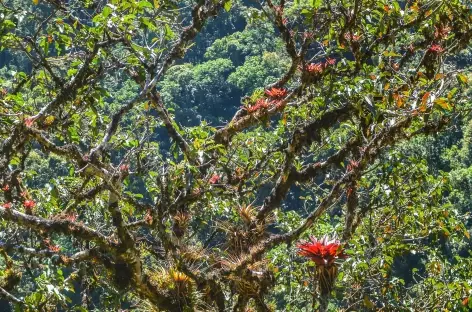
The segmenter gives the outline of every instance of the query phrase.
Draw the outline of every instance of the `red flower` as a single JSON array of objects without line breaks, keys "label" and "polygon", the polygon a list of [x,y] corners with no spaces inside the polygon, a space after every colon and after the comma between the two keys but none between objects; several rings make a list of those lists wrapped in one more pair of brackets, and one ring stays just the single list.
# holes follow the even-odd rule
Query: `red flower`
[{"label": "red flower", "polygon": [[248,113],[252,113],[257,111],[263,108],[268,108],[269,106],[269,104],[266,99],[261,98],[260,100],[259,98],[255,104],[251,106],[246,108],[246,109]]},{"label": "red flower", "polygon": [[311,32],[304,32],[303,34],[303,38],[306,39],[312,39],[314,38],[314,34]]},{"label": "red flower", "polygon": [[36,203],[32,200],[25,200],[23,204],[25,208],[30,209],[34,208],[36,205]]},{"label": "red flower", "polygon": [[346,40],[356,42],[360,40],[360,36],[358,35],[351,35],[350,33],[346,33],[345,32],[344,37]]},{"label": "red flower", "polygon": [[354,160],[350,160],[350,162],[347,166],[347,171],[349,172],[355,169],[359,166],[359,162]]},{"label": "red flower", "polygon": [[65,219],[68,220],[70,222],[75,222],[77,219],[78,215],[75,213],[71,213],[67,215],[66,214]]},{"label": "red flower", "polygon": [[60,250],[60,246],[53,245],[49,245],[48,248],[51,252],[59,252]]},{"label": "red flower", "polygon": [[309,258],[316,263],[317,266],[332,266],[337,259],[343,259],[348,256],[343,252],[343,248],[338,240],[331,240],[325,235],[320,241],[314,237],[310,237],[311,241],[307,242],[298,243],[297,246],[299,255]]},{"label": "red flower", "polygon": [[6,202],[8,203],[4,203],[3,206],[4,209],[10,209],[11,207],[11,202]]},{"label": "red flower", "polygon": [[280,99],[284,98],[287,94],[287,90],[283,88],[272,88],[269,90],[265,90],[265,94],[269,97],[275,99]]},{"label": "red flower", "polygon": [[7,184],[6,183],[2,189],[4,191],[9,191],[10,189],[9,185]]},{"label": "red flower", "polygon": [[121,172],[128,172],[129,170],[129,165],[127,164],[122,164],[119,168]]},{"label": "red flower", "polygon": [[279,6],[274,6],[274,11],[278,14],[283,14],[283,7]]},{"label": "red flower", "polygon": [[211,178],[209,179],[209,183],[211,184],[215,184],[219,182],[220,178],[221,177],[217,174],[213,174]]},{"label": "red flower", "polygon": [[353,188],[351,187],[350,186],[347,190],[346,194],[347,198],[351,197],[351,196],[353,192]]},{"label": "red flower", "polygon": [[25,126],[28,127],[32,127],[33,124],[36,119],[35,117],[29,117],[25,119],[24,122]]},{"label": "red flower", "polygon": [[440,53],[444,52],[444,48],[437,44],[432,44],[430,48],[427,50],[433,53],[439,54]]},{"label": "red flower", "polygon": [[324,64],[322,63],[311,63],[306,66],[306,71],[313,74],[319,74],[323,72],[324,68]]},{"label": "red flower", "polygon": [[329,58],[329,56],[326,60],[325,67],[327,67],[329,65],[335,65],[336,63],[336,59],[332,58]]}]

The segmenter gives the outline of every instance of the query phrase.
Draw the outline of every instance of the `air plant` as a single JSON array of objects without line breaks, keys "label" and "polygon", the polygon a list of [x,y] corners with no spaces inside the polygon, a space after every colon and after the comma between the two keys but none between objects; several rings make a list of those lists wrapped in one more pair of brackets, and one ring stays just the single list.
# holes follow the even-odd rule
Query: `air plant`
[{"label": "air plant", "polygon": [[308,258],[314,262],[316,268],[315,277],[318,281],[318,284],[320,288],[320,294],[326,296],[331,292],[338,272],[338,265],[337,261],[340,259],[344,259],[347,257],[339,240],[333,239],[325,236],[319,240],[314,237],[310,237],[310,241],[305,241],[297,244],[298,254]]},{"label": "air plant", "polygon": [[173,223],[172,230],[174,234],[177,238],[180,238],[184,236],[187,230],[191,217],[188,213],[182,212],[178,212],[173,218]]}]

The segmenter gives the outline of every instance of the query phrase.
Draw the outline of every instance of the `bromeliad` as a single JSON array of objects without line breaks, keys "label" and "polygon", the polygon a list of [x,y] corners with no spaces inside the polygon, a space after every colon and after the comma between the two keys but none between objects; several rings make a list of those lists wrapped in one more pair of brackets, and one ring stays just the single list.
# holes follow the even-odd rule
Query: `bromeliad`
[{"label": "bromeliad", "polygon": [[332,290],[338,271],[338,264],[335,262],[339,259],[345,259],[347,257],[339,240],[333,239],[325,236],[319,240],[314,237],[310,237],[310,241],[299,242],[297,245],[299,255],[306,257],[313,261],[316,265],[315,276],[318,282],[320,292],[322,296],[328,296]]}]

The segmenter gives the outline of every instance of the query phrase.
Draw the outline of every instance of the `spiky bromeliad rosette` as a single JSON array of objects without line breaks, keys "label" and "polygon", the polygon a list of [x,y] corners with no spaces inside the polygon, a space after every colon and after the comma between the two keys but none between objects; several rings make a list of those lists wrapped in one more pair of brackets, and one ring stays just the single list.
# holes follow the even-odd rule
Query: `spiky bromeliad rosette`
[{"label": "spiky bromeliad rosette", "polygon": [[316,266],[316,276],[320,289],[321,295],[326,295],[330,293],[333,288],[334,282],[336,278],[338,270],[338,264],[335,262],[339,259],[344,259],[347,257],[339,240],[331,239],[327,236],[325,236],[319,240],[314,237],[310,237],[310,241],[301,242],[297,244],[298,254],[308,258],[314,262]]}]

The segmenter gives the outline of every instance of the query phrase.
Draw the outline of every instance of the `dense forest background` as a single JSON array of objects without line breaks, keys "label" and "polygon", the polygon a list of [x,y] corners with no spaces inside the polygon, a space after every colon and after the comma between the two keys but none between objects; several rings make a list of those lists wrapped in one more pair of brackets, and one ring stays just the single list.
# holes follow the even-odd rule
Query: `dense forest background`
[{"label": "dense forest background", "polygon": [[[339,263],[328,311],[384,310],[389,311],[466,311],[472,308],[471,238],[472,170],[472,125],[469,81],[472,59],[469,48],[444,57],[441,76],[458,71],[457,86],[444,97],[450,99],[461,93],[461,100],[452,107],[442,107],[440,111],[449,117],[448,125],[430,135],[418,135],[384,150],[359,179],[357,186],[359,211],[366,211],[351,237],[343,236],[344,215],[349,195],[340,196],[303,236],[347,238],[342,241],[346,257]],[[246,105],[259,97],[290,70],[291,60],[283,38],[272,20],[264,16],[267,4],[248,0],[233,0],[214,17],[210,17],[182,58],[175,61],[155,86],[183,136],[191,138],[195,149],[205,144],[209,134],[222,128]],[[94,261],[66,265],[51,247],[60,246],[60,253],[68,255],[88,248],[90,243],[65,235],[36,233],[14,226],[5,218],[0,218],[0,251],[5,255],[0,261],[0,287],[20,299],[21,304],[2,293],[0,311],[152,311],[154,305],[126,288],[122,289],[108,282],[111,273],[94,267]],[[66,49],[71,23],[57,22],[54,1],[1,0],[0,87],[5,92],[0,97],[0,128],[4,146],[14,123],[11,101],[22,102],[22,118],[34,114],[48,97],[49,73],[38,72],[39,67],[49,64],[62,76],[66,77],[79,68]],[[75,218],[106,233],[113,216],[104,210],[108,201],[106,193],[84,202],[65,200],[68,187],[78,189],[83,180],[77,167],[45,148],[39,139],[29,143],[9,160],[9,169],[21,171],[22,191],[28,191],[40,216],[54,216],[73,205]],[[150,101],[142,101],[141,106],[124,115],[120,126],[123,130],[102,157],[119,166],[129,150],[137,150],[144,135],[148,143],[136,162],[130,159],[120,170],[131,172],[123,180],[124,194],[143,205],[151,205],[159,192],[148,180],[160,176],[161,167],[151,165],[157,159],[173,162],[175,176],[189,175],[189,167],[177,167],[184,158],[180,153],[176,141],[170,140],[163,122],[159,121]],[[114,113],[140,93],[140,84],[123,70],[117,69],[103,78],[98,85],[83,92],[75,111],[66,109],[59,114],[73,116],[70,123],[62,127],[54,142],[71,141],[85,150],[104,130]],[[276,311],[311,311],[319,308],[313,263],[299,256],[294,242],[280,244],[268,251],[262,261],[265,269],[269,268],[273,284],[265,294],[266,308]],[[230,225],[245,219],[231,208],[235,203],[218,195],[208,195],[200,204],[208,209],[194,214],[189,222],[195,230],[186,232],[184,245],[208,251],[207,257],[230,237],[225,234]],[[312,179],[308,186],[295,182],[272,217],[277,220],[267,225],[265,230],[275,235],[296,229],[330,191],[336,176]],[[263,158],[270,149],[278,150],[288,138],[281,127],[307,113],[301,108],[281,115],[276,119],[263,119],[254,131],[243,134],[235,144],[263,144],[262,148],[238,157],[261,168],[252,172],[255,176],[267,169],[269,177],[278,170]],[[41,28],[45,35],[38,47],[48,50],[36,52],[44,61],[33,59],[19,49],[9,48],[8,34],[27,34],[35,31],[39,20],[50,15],[56,22]],[[192,17],[191,10],[196,1],[161,1],[161,5],[181,13],[177,16],[162,14],[163,19],[182,19],[142,30],[159,32],[165,40],[176,41],[179,34],[173,23],[187,23]],[[346,121],[331,132],[321,132],[324,140],[307,152],[307,157],[314,160],[332,156],[338,145],[348,138],[357,121]],[[261,207],[274,186],[268,177],[254,180],[238,202],[249,207]],[[310,6],[323,1],[294,1],[284,12],[290,26],[297,30],[296,20],[311,13]],[[140,247],[142,254],[164,254],[165,246],[155,243],[151,230],[141,230],[136,233],[147,247]],[[60,2],[91,16],[106,6],[102,1]],[[140,210],[128,202],[120,208],[129,224],[147,217],[146,209]],[[182,274],[173,267],[149,261],[156,279]],[[377,1],[379,10],[407,10],[412,1]],[[11,92],[15,85],[30,76],[35,78],[21,97]],[[236,308],[239,301],[232,297],[244,287],[237,283],[226,290],[226,301]],[[356,60],[351,50],[335,54],[336,61],[343,66]],[[265,292],[248,285],[248,309],[261,309],[253,292]],[[178,236],[175,216],[162,222],[168,234]],[[44,255],[27,252],[27,248],[18,249],[22,240],[38,251],[45,250]],[[116,58],[125,55],[126,47],[117,47],[113,52]],[[46,130],[61,118],[40,121]],[[85,138],[80,120],[87,120],[89,137]],[[323,95],[311,97],[314,105],[320,108]],[[8,175],[6,168],[1,177],[5,195]],[[295,79],[285,84],[287,89],[298,88]],[[311,51],[314,58],[323,48],[318,46]],[[432,6],[434,1],[413,1]],[[363,79],[345,83],[364,84]],[[222,169],[217,179],[222,179],[226,173]],[[199,302],[202,291],[191,302]],[[151,168],[144,173],[139,173],[141,167]],[[160,1],[151,1],[149,6],[157,6]],[[353,163],[343,162],[343,170]],[[80,105],[87,105],[90,109],[81,110]],[[331,96],[326,86],[324,96]],[[209,305],[199,310],[213,310]],[[212,222],[221,217],[225,222]],[[261,188],[252,192],[254,184]],[[4,194],[3,203],[9,202]]]}]

